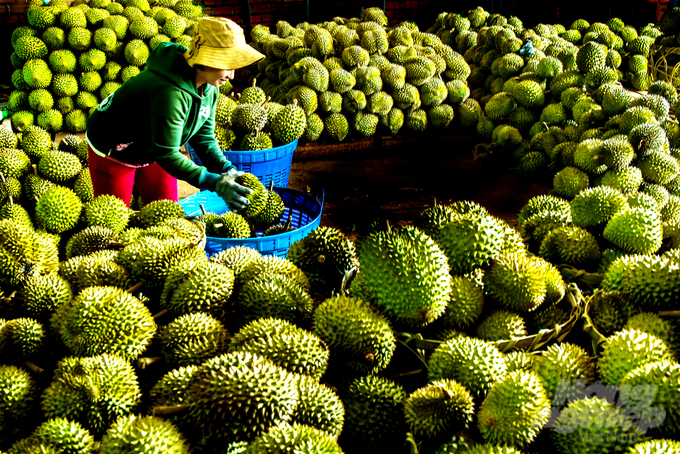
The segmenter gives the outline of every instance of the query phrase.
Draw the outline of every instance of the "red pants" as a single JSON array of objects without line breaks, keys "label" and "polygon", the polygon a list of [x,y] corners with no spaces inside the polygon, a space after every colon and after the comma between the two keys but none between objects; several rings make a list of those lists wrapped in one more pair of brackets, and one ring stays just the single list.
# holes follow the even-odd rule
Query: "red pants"
[{"label": "red pants", "polygon": [[124,201],[129,208],[132,195],[133,187],[135,185],[145,205],[156,200],[166,199],[178,202],[178,190],[177,179],[171,176],[156,163],[143,167],[134,168],[126,166],[118,161],[105,158],[95,153],[89,146],[88,156],[89,166],[95,197],[102,194],[115,195]]}]

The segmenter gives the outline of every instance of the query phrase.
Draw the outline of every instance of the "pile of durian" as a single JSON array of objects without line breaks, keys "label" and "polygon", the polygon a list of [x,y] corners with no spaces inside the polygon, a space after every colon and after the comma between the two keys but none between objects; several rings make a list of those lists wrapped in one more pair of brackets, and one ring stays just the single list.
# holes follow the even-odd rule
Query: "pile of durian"
[{"label": "pile of durian", "polygon": [[[51,132],[84,132],[87,115],[104,99],[112,93],[123,83],[143,70],[150,52],[161,42],[173,41],[188,47],[193,34],[196,21],[205,15],[202,6],[188,0],[161,0],[150,3],[146,0],[129,0],[120,2],[108,0],[78,0],[71,2],[52,0],[46,3],[40,0],[28,1],[26,13],[28,25],[17,27],[12,34],[11,43],[14,51],[11,55],[11,64],[15,69],[11,79],[15,89],[10,95],[8,106],[14,131],[22,131],[26,126],[35,124]],[[227,84],[224,89],[227,94],[232,88]]]},{"label": "pile of durian", "polygon": [[[43,129],[30,125],[19,136],[0,131],[0,449],[7,453],[267,453],[282,452],[357,453],[370,450],[429,453],[680,453],[680,388],[677,323],[660,312],[676,310],[680,271],[673,220],[663,220],[661,183],[630,194],[600,183],[566,197],[557,192],[532,198],[517,215],[519,231],[470,200],[425,208],[413,225],[396,228],[381,224],[352,243],[337,229],[320,227],[290,247],[287,258],[265,257],[249,247],[235,247],[208,257],[204,250],[206,229],[217,223],[187,220],[180,204],[162,200],[130,209],[114,196],[93,196],[83,169],[84,148],[74,135],[55,145]],[[621,124],[658,125],[655,107],[635,106],[621,113]],[[584,321],[536,351],[527,350],[533,334],[563,330],[569,320],[584,315]],[[667,133],[656,150],[647,140],[627,141],[637,159],[672,150]],[[541,137],[546,144],[558,129],[548,129]]]},{"label": "pile of durian", "polygon": [[415,23],[405,22],[389,28],[387,18],[381,9],[373,7],[364,9],[362,19],[336,17],[331,21],[314,24],[303,22],[293,26],[285,21],[277,21],[274,32],[264,25],[255,25],[251,32],[251,45],[267,56],[252,69],[252,78],[271,100],[269,104],[289,104],[295,101],[304,110],[306,121],[303,138],[307,141],[327,140],[337,142],[349,137],[360,138],[381,134],[396,134],[400,131],[441,131],[451,126],[454,116],[454,109],[469,93],[466,82],[470,69],[460,53],[431,33],[421,31]]}]

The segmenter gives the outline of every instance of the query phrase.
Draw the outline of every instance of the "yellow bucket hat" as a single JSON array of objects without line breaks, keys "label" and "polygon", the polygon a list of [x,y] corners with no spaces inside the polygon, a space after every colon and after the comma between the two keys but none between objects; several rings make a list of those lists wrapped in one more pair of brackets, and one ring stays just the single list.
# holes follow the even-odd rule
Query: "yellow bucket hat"
[{"label": "yellow bucket hat", "polygon": [[229,70],[243,68],[266,57],[247,44],[243,30],[238,24],[226,18],[220,17],[206,17],[199,20],[188,51],[183,54],[189,65],[193,67],[196,63],[214,68]]}]

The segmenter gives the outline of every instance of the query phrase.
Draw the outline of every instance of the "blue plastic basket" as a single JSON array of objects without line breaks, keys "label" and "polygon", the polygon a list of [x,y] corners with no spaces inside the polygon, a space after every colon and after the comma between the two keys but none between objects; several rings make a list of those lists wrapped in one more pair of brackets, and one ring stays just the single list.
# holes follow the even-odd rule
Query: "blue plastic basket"
[{"label": "blue plastic basket", "polygon": [[[293,156],[298,144],[298,139],[285,145],[264,150],[246,151],[223,151],[226,158],[241,171],[253,173],[267,188],[273,180],[275,187],[287,188]],[[201,161],[193,148],[189,143],[185,143],[185,148],[189,154],[192,161],[198,165],[202,165]]]},{"label": "blue plastic basket", "polygon": [[[257,250],[264,255],[275,255],[281,257],[287,257],[288,250],[293,243],[307,236],[310,232],[318,227],[320,223],[324,199],[324,193],[322,188],[320,201],[309,193],[287,188],[276,187],[272,189],[281,196],[285,207],[282,221],[287,220],[289,215],[291,216],[291,225],[295,230],[279,234],[264,237],[260,230],[255,238],[239,239],[229,239],[213,237],[207,237],[205,249],[208,257],[228,248],[238,246],[246,246]],[[221,197],[211,191],[202,191],[178,201],[184,209],[186,216],[196,216],[202,213],[200,207],[201,203],[206,211],[221,214],[229,210]]]}]

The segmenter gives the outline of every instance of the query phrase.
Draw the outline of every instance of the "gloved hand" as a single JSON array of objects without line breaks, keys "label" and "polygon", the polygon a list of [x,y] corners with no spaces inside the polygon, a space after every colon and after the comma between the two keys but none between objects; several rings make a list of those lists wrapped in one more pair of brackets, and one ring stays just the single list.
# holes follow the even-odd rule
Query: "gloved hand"
[{"label": "gloved hand", "polygon": [[216,183],[215,192],[224,200],[229,209],[233,211],[245,208],[250,203],[246,196],[252,194],[252,190],[241,185],[235,182],[235,179],[244,173],[233,168],[219,176]]}]

